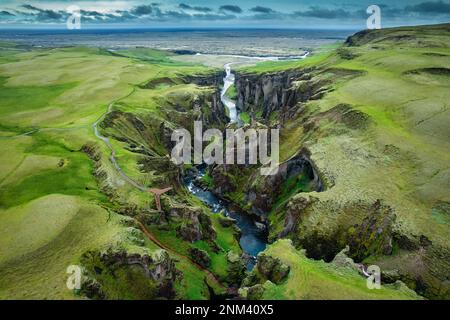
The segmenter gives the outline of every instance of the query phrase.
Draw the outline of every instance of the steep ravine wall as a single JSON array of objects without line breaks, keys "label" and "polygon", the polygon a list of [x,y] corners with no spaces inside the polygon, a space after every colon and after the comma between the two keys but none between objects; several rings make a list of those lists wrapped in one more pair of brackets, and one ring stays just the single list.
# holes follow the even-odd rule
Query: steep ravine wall
[{"label": "steep ravine wall", "polygon": [[[376,259],[376,263],[383,267],[385,281],[401,280],[421,295],[430,298],[448,298],[446,275],[448,268],[443,261],[448,261],[446,251],[436,247],[426,241],[420,245],[421,235],[411,235],[399,228],[395,218],[395,213],[389,205],[383,201],[371,202],[356,201],[340,205],[340,198],[323,201],[313,194],[305,193],[289,194],[287,198],[280,196],[283,178],[289,178],[289,168],[281,177],[267,178],[258,177],[255,167],[217,166],[212,173],[212,178],[221,185],[216,186],[217,191],[227,194],[252,213],[269,213],[269,239],[290,238],[298,248],[306,249],[309,258],[328,261],[332,261],[336,254],[349,245],[352,258],[359,262],[368,259]],[[338,128],[347,134],[358,131],[365,131],[370,125],[370,118],[350,105],[338,105],[325,112],[315,112],[308,108],[307,101],[320,99],[331,90],[331,80],[324,80],[320,70],[294,71],[265,74],[237,74],[236,87],[238,94],[237,106],[240,112],[248,112],[254,120],[270,127],[276,126],[282,129],[289,125],[288,120],[297,119],[295,125],[303,127],[303,136],[310,144],[328,134],[339,134]],[[391,262],[405,256],[409,256],[423,262],[423,267],[419,268],[408,263],[400,264]],[[314,176],[321,177],[319,170],[315,165],[308,152],[305,161],[313,168]],[[328,173],[326,178],[320,179],[330,191],[336,182]],[[301,161],[301,150],[296,157],[290,158],[295,168]],[[320,123],[335,122],[336,126],[332,128],[323,128]],[[322,216],[323,223],[314,224],[317,215]],[[302,142],[299,138],[298,148],[302,148]],[[404,243],[414,243],[411,247]],[[395,277],[387,276],[395,272]],[[337,70],[328,70],[334,74]]]},{"label": "steep ravine wall", "polygon": [[283,117],[291,117],[293,114],[289,111],[300,102],[305,102],[312,99],[320,99],[327,90],[325,82],[314,80],[311,74],[314,69],[304,69],[302,70],[290,70],[281,72],[265,74],[244,74],[236,73],[236,89],[238,93],[238,97],[236,105],[241,112],[248,112],[253,115],[259,111],[263,119],[268,119],[273,111],[280,111]]}]

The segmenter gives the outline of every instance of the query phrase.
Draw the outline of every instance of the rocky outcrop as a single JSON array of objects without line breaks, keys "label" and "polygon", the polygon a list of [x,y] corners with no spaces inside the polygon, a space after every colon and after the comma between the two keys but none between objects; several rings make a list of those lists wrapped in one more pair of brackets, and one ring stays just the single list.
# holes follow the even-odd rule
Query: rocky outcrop
[{"label": "rocky outcrop", "polygon": [[278,238],[284,238],[290,234],[296,232],[297,225],[299,222],[304,211],[310,204],[310,200],[303,197],[297,197],[295,202],[288,203],[285,216],[284,223],[284,227],[282,231],[278,234]]},{"label": "rocky outcrop", "polygon": [[[289,202],[282,213],[284,220],[284,228],[275,238],[287,237],[292,239],[297,247],[304,248],[308,258],[316,259],[331,262],[339,252],[349,245],[349,250],[348,256],[358,262],[370,256],[390,255],[397,237],[394,228],[396,217],[394,210],[380,201],[373,203],[358,202],[341,206],[331,202],[322,202],[311,196],[302,196],[298,195]],[[342,221],[329,222],[326,229],[319,224],[311,224],[311,220],[318,210],[335,213],[337,217],[342,216]]]},{"label": "rocky outcrop", "polygon": [[307,155],[307,151],[303,150],[296,156],[285,162],[280,164],[278,172],[274,175],[266,176],[261,176],[259,170],[253,170],[253,166],[237,166],[223,165],[215,166],[212,170],[211,175],[214,181],[213,192],[220,197],[228,199],[239,205],[249,213],[259,216],[263,216],[270,212],[280,198],[288,198],[300,192],[309,192],[313,191],[320,192],[324,191],[325,187],[314,165]]},{"label": "rocky outcrop", "polygon": [[208,268],[210,266],[211,260],[211,259],[207,252],[203,250],[196,248],[190,248],[189,251],[190,256],[193,261],[198,264],[204,268]]},{"label": "rocky outcrop", "polygon": [[185,83],[193,83],[200,86],[219,87],[223,84],[223,80],[226,75],[224,71],[223,72],[213,73],[202,75],[188,76],[184,77]]},{"label": "rocky outcrop", "polygon": [[294,195],[295,191],[300,192],[315,191],[320,192],[325,189],[318,174],[311,161],[306,154],[306,152],[301,152],[299,155],[281,164],[277,174],[264,177],[260,176],[256,183],[252,185],[247,193],[246,201],[250,203],[253,212],[260,215],[270,212],[279,198],[285,196]]},{"label": "rocky outcrop", "polygon": [[272,283],[279,284],[283,282],[288,276],[290,271],[290,267],[277,258],[274,258],[265,254],[258,254],[258,262],[256,267],[259,273],[263,278],[272,282]]},{"label": "rocky outcrop", "polygon": [[239,110],[253,114],[259,111],[264,119],[268,119],[271,113],[275,111],[280,111],[288,119],[291,115],[290,110],[300,102],[304,102],[313,99],[318,99],[326,84],[321,81],[314,81],[310,73],[313,69],[305,69],[303,70],[290,70],[276,73],[266,74],[236,74],[236,89],[238,93],[238,97],[236,105]]},{"label": "rocky outcrop", "polygon": [[256,301],[257,300],[261,300],[263,297],[265,290],[264,286],[261,284],[256,284],[256,285],[239,290],[240,295],[244,298],[248,300]]},{"label": "rocky outcrop", "polygon": [[111,199],[116,197],[115,187],[112,182],[108,175],[107,171],[103,168],[102,159],[102,154],[99,147],[95,142],[89,142],[82,146],[81,151],[87,154],[87,155],[91,160],[93,164],[94,170],[94,176],[96,179],[100,189],[103,194],[107,195]]},{"label": "rocky outcrop", "polygon": [[204,125],[215,125],[215,127],[227,124],[230,121],[225,112],[226,107],[222,104],[221,97],[221,92],[220,88],[223,83],[223,79],[225,75],[224,71],[219,73],[217,73],[206,75],[202,75],[190,76],[185,78],[186,83],[192,83],[204,87],[211,87],[212,91],[209,95],[201,97],[194,102],[194,110],[202,110],[201,118],[196,120],[202,120]]},{"label": "rocky outcrop", "polygon": [[244,298],[250,300],[257,300],[262,298],[264,294],[266,285],[274,284],[276,285],[284,283],[288,278],[290,271],[290,267],[278,259],[264,253],[259,253],[256,267],[251,271],[243,281],[241,289],[239,290],[239,294]]},{"label": "rocky outcrop", "polygon": [[[112,299],[121,298],[115,295],[132,296],[134,299],[163,298],[171,299],[175,297],[174,287],[174,283],[179,273],[175,266],[174,262],[166,251],[162,250],[156,251],[152,255],[144,254],[131,254],[121,250],[117,251],[109,250],[103,253],[97,252],[88,252],[83,255],[81,262],[86,269],[88,274],[88,280],[84,282],[82,292],[90,298],[97,298]],[[141,278],[144,283],[137,284],[131,280]],[[115,286],[121,286],[121,291],[117,292]],[[140,285],[144,286],[142,290],[137,289]],[[111,278],[115,280],[112,283]]]},{"label": "rocky outcrop", "polygon": [[177,236],[188,242],[193,242],[201,240],[208,240],[213,241],[216,237],[216,233],[212,226],[211,218],[200,209],[200,208],[184,206],[178,206],[174,207],[170,210],[170,218],[180,222],[180,223],[176,230]]},{"label": "rocky outcrop", "polygon": [[239,287],[246,274],[246,269],[244,264],[244,260],[237,254],[230,250],[227,254],[228,267],[227,271],[228,271],[227,281],[231,286],[235,287]]},{"label": "rocky outcrop", "polygon": [[337,254],[333,260],[330,262],[333,264],[337,266],[337,267],[350,269],[355,271],[359,271],[360,270],[359,266],[355,263],[353,259],[348,256],[349,252],[349,248],[347,245],[347,247]]},{"label": "rocky outcrop", "polygon": [[392,230],[396,217],[394,210],[390,207],[382,204],[379,199],[370,209],[369,214],[360,225],[356,226],[354,231],[350,237],[349,241],[350,251],[350,256],[357,261],[361,261],[371,255],[391,255],[393,248],[393,234]]}]

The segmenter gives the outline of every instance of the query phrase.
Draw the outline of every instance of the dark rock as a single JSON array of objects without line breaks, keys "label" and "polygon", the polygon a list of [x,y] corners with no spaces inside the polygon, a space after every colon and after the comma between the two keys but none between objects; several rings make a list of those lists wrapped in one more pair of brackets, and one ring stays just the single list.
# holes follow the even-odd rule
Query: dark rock
[{"label": "dark rock", "polygon": [[228,270],[227,282],[232,286],[238,287],[241,285],[242,281],[245,277],[246,273],[246,268],[243,259],[237,254],[231,251],[229,251],[227,255],[228,267],[227,272]]},{"label": "dark rock", "polygon": [[394,211],[391,207],[383,205],[379,199],[370,209],[369,214],[364,220],[361,225],[357,226],[355,232],[350,238],[349,244],[350,248],[350,256],[357,261],[361,261],[371,255],[390,255],[392,252],[393,235],[392,228],[396,218]]},{"label": "dark rock", "polygon": [[98,145],[92,142],[91,142],[82,146],[81,151],[82,151],[88,155],[90,159],[96,162],[100,161],[101,159],[101,152],[99,149]]},{"label": "dark rock", "polygon": [[81,288],[80,293],[90,299],[99,300],[104,300],[106,297],[105,293],[102,290],[100,283],[93,279],[90,278],[85,281],[82,284]]},{"label": "dark rock", "polygon": [[270,281],[276,284],[282,283],[287,277],[290,271],[290,267],[277,258],[272,257],[261,253],[258,257],[257,269],[260,274],[265,278]]},{"label": "dark rock", "polygon": [[186,241],[193,242],[200,240],[214,240],[216,237],[216,233],[212,226],[211,218],[200,209],[192,207],[185,206],[171,207],[170,214],[171,217],[181,221],[181,223],[177,229],[177,236],[181,238]]},{"label": "dark rock", "polygon": [[[109,250],[103,253],[97,252],[88,252],[83,255],[81,261],[88,273],[89,279],[83,286],[83,291],[89,298],[104,299],[118,298],[115,296],[108,296],[109,293],[117,294],[116,290],[116,286],[126,286],[129,290],[133,291],[133,283],[127,283],[138,273],[146,282],[145,294],[138,290],[134,292],[138,298],[141,293],[148,298],[166,298],[170,299],[175,297],[175,293],[173,289],[173,284],[179,273],[175,266],[174,262],[166,251],[162,250],[155,252],[152,256],[136,254],[131,254],[121,250],[117,251]],[[120,277],[115,274],[126,274]]]},{"label": "dark rock", "polygon": [[310,205],[310,201],[303,197],[294,199],[296,201],[291,201],[288,205],[286,212],[284,226],[284,228],[277,237],[281,238],[285,238],[289,234],[295,231],[300,218],[305,209]]},{"label": "dark rock", "polygon": [[227,171],[228,167],[228,166],[224,165],[220,165],[215,167],[211,174],[214,182],[214,193],[222,196],[228,193],[230,193],[236,191],[236,186],[234,186]]},{"label": "dark rock", "polygon": [[425,247],[430,247],[432,245],[432,241],[427,238],[426,236],[422,235],[421,235],[419,239],[419,242],[421,246],[427,248]]},{"label": "dark rock", "polygon": [[402,278],[398,270],[382,270],[381,273],[381,279],[383,283],[390,284],[395,283],[400,280],[402,279]]},{"label": "dark rock", "polygon": [[192,260],[201,266],[205,268],[208,268],[210,265],[211,261],[210,257],[206,251],[196,248],[190,248],[189,251],[190,257],[191,255]]},{"label": "dark rock", "polygon": [[219,216],[219,219],[218,219],[221,226],[226,228],[231,227],[236,224],[236,220],[232,219],[232,218],[221,216]]},{"label": "dark rock", "polygon": [[[260,215],[270,212],[277,200],[284,194],[291,191],[293,188],[299,192],[312,191],[323,191],[324,188],[319,175],[312,162],[308,157],[306,150],[302,150],[301,154],[291,159],[284,163],[280,164],[277,174],[265,177],[261,177],[259,181],[252,186],[248,192],[247,200],[251,205],[252,210],[255,214]],[[297,188],[297,179],[303,179],[308,182],[303,186],[304,190]]]},{"label": "dark rock", "polygon": [[237,106],[239,110],[246,111],[254,111],[261,110],[263,119],[268,119],[271,113],[275,111],[284,109],[285,111],[293,107],[300,101],[307,101],[313,95],[316,88],[312,85],[305,90],[299,90],[292,84],[299,79],[306,79],[310,77],[309,70],[290,70],[282,72],[261,75],[245,74],[236,74],[236,88],[238,93]]},{"label": "dark rock", "polygon": [[248,288],[247,289],[247,299],[250,300],[261,300],[265,291],[264,287],[260,284],[257,284],[253,286]]}]

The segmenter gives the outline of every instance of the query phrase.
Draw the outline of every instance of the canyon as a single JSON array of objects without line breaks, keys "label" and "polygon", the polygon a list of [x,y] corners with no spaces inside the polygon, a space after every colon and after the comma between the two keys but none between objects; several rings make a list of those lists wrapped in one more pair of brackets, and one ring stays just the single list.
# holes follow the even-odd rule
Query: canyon
[{"label": "canyon", "polygon": [[[335,48],[314,53],[300,61],[261,62],[256,65],[218,69],[171,60],[172,54],[139,48],[112,54],[103,50],[71,48],[38,51],[19,47],[15,60],[0,63],[0,89],[29,108],[19,113],[7,97],[3,101],[1,145],[5,147],[5,173],[0,184],[0,217],[2,229],[0,271],[0,297],[126,299],[449,299],[449,250],[448,107],[448,81],[449,49],[448,25],[362,31]],[[273,175],[261,175],[260,164],[174,164],[169,156],[176,143],[170,137],[181,127],[194,137],[196,121],[206,129],[280,130],[279,170]],[[66,266],[78,263],[84,267],[86,280],[80,292],[72,292],[63,287]],[[382,289],[367,290],[364,273],[370,264],[381,267]],[[173,188],[161,197],[161,211],[147,192],[148,188]],[[30,69],[31,59],[48,67],[48,78]],[[23,93],[24,89],[39,93],[40,99],[31,104]],[[15,288],[13,284],[23,280],[24,288]],[[44,276],[49,284],[41,285]]]}]

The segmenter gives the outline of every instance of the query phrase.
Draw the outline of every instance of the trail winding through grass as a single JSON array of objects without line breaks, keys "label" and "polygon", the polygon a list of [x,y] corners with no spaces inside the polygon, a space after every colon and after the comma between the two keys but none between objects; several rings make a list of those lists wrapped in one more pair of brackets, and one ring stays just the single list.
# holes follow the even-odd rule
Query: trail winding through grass
[{"label": "trail winding through grass", "polygon": [[[189,257],[180,253],[165,245],[156,238],[145,226],[141,221],[135,219],[135,221],[141,230],[148,239],[160,248],[165,250],[171,253],[181,259],[187,260],[197,268],[206,274],[207,278],[221,288],[224,289],[226,288],[216,276],[212,272],[205,268],[200,265]],[[105,144],[111,152],[109,159],[113,164],[116,170],[125,181],[134,187],[144,192],[148,192],[148,188],[138,183],[126,175],[121,168],[116,159],[116,153],[109,139],[109,138],[102,136],[99,132],[98,128],[98,124],[104,119],[106,115],[110,113],[112,109],[113,103],[111,103],[108,107],[107,111],[93,124],[94,133],[97,138],[105,143]]]}]

